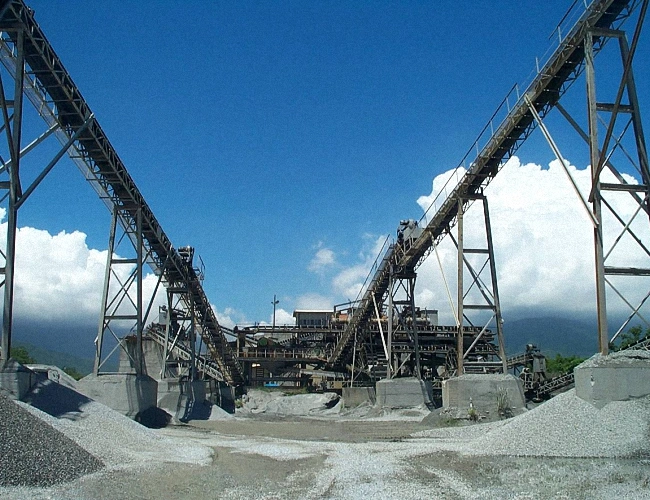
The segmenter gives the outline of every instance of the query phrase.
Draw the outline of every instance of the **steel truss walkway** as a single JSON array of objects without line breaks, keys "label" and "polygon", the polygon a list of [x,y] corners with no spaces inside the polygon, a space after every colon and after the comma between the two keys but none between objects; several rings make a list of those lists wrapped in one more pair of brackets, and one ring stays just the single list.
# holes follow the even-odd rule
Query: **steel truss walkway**
[{"label": "steel truss walkway", "polygon": [[[132,279],[140,284],[142,277],[142,264],[147,263],[165,287],[181,290],[178,294],[186,307],[193,309],[193,316],[211,357],[229,384],[238,386],[244,382],[244,374],[232,351],[204,292],[200,278],[172,245],[79,91],[34,19],[32,11],[20,0],[0,1],[1,61],[15,80],[16,86],[12,102],[3,95],[4,130],[13,132],[14,140],[9,163],[3,162],[3,170],[8,170],[11,178],[10,192],[9,231],[13,228],[15,238],[15,217],[21,198],[31,193],[30,189],[22,192],[18,166],[22,152],[20,148],[20,120],[23,91],[64,147],[57,160],[67,151],[108,208],[134,246],[139,257],[128,264],[136,264],[137,276]],[[8,245],[5,273],[5,309],[3,335],[3,358],[9,351],[12,311],[6,309],[12,307],[13,279],[13,249]],[[111,320],[118,319],[119,311],[109,312],[106,303],[100,334],[108,328]],[[141,301],[134,316],[140,340],[145,316]],[[54,166],[54,162],[43,171],[42,178]],[[129,300],[129,295],[125,292],[120,300]]]},{"label": "steel truss walkway", "polygon": [[[359,301],[347,327],[328,362],[330,366],[339,367],[347,364],[368,339],[369,331],[367,326],[377,306],[386,303],[393,270],[414,272],[446,235],[450,235],[453,227],[462,223],[462,214],[477,200],[484,200],[483,191],[517,149],[528,137],[548,112],[559,104],[559,100],[587,66],[586,53],[590,56],[600,51],[608,37],[621,35],[618,29],[642,2],[637,0],[594,0],[568,32],[560,42],[558,47],[543,66],[525,91],[520,94],[516,86],[508,95],[460,164],[468,169],[455,185],[448,183],[449,193],[442,192],[429,210],[423,219],[426,225],[417,239],[400,242],[390,245],[381,253],[371,271],[372,278]],[[647,158],[643,142],[639,150],[643,188],[647,189]],[[459,300],[459,322],[462,326],[462,301]],[[494,120],[501,111],[506,114],[501,122]],[[643,2],[641,18],[646,14],[647,2]],[[648,211],[647,202],[638,201],[644,211]],[[592,46],[586,51],[585,40],[591,40]],[[462,349],[459,349],[459,365],[462,366]],[[498,304],[493,304],[499,315]],[[597,148],[591,143],[592,152]],[[465,258],[460,254],[459,263]],[[500,348],[504,344],[499,337]],[[478,143],[486,138],[484,145]],[[462,347],[462,339],[460,335],[459,343]],[[505,355],[500,358],[505,363]]]}]

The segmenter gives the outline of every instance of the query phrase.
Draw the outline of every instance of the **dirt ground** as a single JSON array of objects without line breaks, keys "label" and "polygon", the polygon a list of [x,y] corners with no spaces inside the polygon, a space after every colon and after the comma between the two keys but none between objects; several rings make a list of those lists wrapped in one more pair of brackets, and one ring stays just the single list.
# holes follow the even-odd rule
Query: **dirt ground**
[{"label": "dirt ground", "polygon": [[[68,484],[44,490],[33,490],[24,498],[124,499],[305,499],[396,498],[403,499],[438,498],[445,499],[498,498],[524,499],[551,498],[589,499],[600,498],[650,498],[650,459],[581,459],[472,456],[444,449],[449,443],[443,438],[419,437],[413,434],[432,427],[415,421],[367,420],[350,421],[333,419],[282,418],[259,415],[222,420],[194,422],[190,425],[174,426],[161,430],[164,435],[191,440],[214,449],[212,464],[206,466],[172,463],[105,470]],[[6,491],[0,498],[17,498],[22,495],[6,496],[12,492]]]}]

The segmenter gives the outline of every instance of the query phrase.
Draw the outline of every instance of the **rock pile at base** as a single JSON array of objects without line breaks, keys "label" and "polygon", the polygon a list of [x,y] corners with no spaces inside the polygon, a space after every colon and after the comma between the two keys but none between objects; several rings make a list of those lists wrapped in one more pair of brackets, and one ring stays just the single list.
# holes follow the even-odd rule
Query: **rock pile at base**
[{"label": "rock pile at base", "polygon": [[433,429],[415,434],[452,442],[447,445],[448,449],[470,455],[591,458],[650,458],[650,396],[626,401],[613,401],[600,409],[576,396],[573,389],[555,397],[524,414],[505,420],[465,426],[458,428],[453,427]]},{"label": "rock pile at base", "polygon": [[0,486],[48,486],[72,480],[83,475],[97,471],[103,467],[103,463],[70,439],[5,396],[0,393]]},{"label": "rock pile at base", "polygon": [[569,457],[631,457],[650,456],[649,426],[650,420],[650,397],[626,401],[614,401],[599,409],[575,395],[575,390],[571,390],[557,396],[527,413],[507,421],[503,425],[479,438],[474,444],[478,454],[493,455]]},{"label": "rock pile at base", "polygon": [[338,395],[334,393],[306,394],[288,395],[280,391],[270,391],[250,390],[244,398],[242,398],[243,406],[240,412],[242,414],[250,413],[255,414],[263,413],[281,416],[317,416],[337,411],[336,406],[340,399]]}]

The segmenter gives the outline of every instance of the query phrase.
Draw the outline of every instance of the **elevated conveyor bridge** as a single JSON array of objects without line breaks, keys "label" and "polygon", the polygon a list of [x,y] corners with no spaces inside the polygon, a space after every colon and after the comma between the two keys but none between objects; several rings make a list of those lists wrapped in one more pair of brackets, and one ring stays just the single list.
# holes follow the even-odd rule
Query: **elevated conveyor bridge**
[{"label": "elevated conveyor bridge", "polygon": [[[511,91],[458,166],[466,168],[464,174],[452,176],[420,221],[421,233],[416,239],[386,245],[371,272],[372,277],[333,353],[328,362],[329,366],[340,367],[350,363],[355,345],[364,345],[368,332],[367,323],[374,314],[375,304],[384,304],[388,294],[391,268],[415,270],[456,224],[460,213],[464,212],[476,200],[482,197],[485,188],[536,127],[536,119],[531,109],[531,104],[542,119],[556,104],[585,68],[585,41],[589,30],[598,29],[617,30],[641,2],[634,0],[594,0],[586,9],[560,42],[557,48],[539,70],[533,80],[522,93],[516,86]],[[593,51],[598,52],[605,43],[606,37],[593,36]]]},{"label": "elevated conveyor bridge", "polygon": [[[183,287],[183,301],[194,308],[197,324],[201,324],[201,334],[212,359],[230,385],[241,385],[244,381],[243,372],[228,344],[225,336],[194,269],[186,263],[173,246],[102,129],[94,118],[91,110],[33,17],[33,13],[22,0],[2,0],[0,4],[0,60],[16,80],[22,80],[23,90],[63,145],[69,145],[68,153],[131,239],[133,244],[156,275],[169,287]],[[129,230],[136,227],[142,229],[137,231]]]}]

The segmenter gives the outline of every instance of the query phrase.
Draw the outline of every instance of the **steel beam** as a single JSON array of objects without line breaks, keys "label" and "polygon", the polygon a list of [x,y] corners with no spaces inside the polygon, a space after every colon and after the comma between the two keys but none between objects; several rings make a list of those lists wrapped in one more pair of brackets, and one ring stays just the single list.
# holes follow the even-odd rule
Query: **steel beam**
[{"label": "steel beam", "polygon": [[[468,247],[465,241],[465,224],[467,200],[458,199],[457,237],[450,236],[457,249],[457,316],[456,369],[458,374],[464,373],[474,363],[479,363],[479,357],[484,357],[473,351],[487,331],[496,331],[498,344],[489,357],[498,359],[503,373],[507,373],[507,361],[503,333],[503,322],[498,289],[496,265],[494,254],[491,224],[487,199],[483,194],[472,196],[472,201],[480,201],[482,208],[480,216],[483,220],[483,228],[485,239],[485,247],[477,246]],[[482,328],[469,347],[465,349],[465,325]],[[466,270],[470,280],[465,279]]]},{"label": "steel beam", "polygon": [[4,128],[7,139],[11,165],[6,166],[9,175],[8,192],[7,223],[7,231],[6,246],[4,251],[5,263],[2,269],[4,276],[3,284],[4,288],[3,318],[2,325],[2,339],[0,343],[0,365],[5,363],[10,359],[13,322],[14,299],[15,261],[18,210],[22,192],[20,177],[20,171],[23,101],[22,76],[24,72],[24,35],[21,29],[16,35],[16,67],[17,77],[14,81],[14,93],[12,105],[13,113],[9,119],[8,104],[1,78],[0,81],[0,90]]},{"label": "steel beam", "polygon": [[[642,277],[650,275],[650,263],[647,246],[649,241],[647,218],[642,228],[644,234],[640,236],[633,225],[640,213],[650,214],[650,176],[646,146],[632,66],[633,58],[643,22],[647,11],[648,1],[644,0],[635,30],[631,49],[628,45],[625,33],[620,31],[594,30],[587,31],[585,41],[586,85],[588,125],[587,137],[590,151],[592,183],[590,200],[594,217],[599,223],[594,230],[594,245],[599,352],[604,355],[608,353],[610,342],[616,339],[624,326],[618,329],[615,335],[610,339],[608,327],[608,306],[607,285],[632,311],[623,325],[628,325],[634,316],[643,318],[641,308],[647,298],[647,293],[637,307],[624,294],[621,286],[616,286],[608,277]],[[598,101],[596,90],[596,66],[592,48],[595,38],[605,39],[613,38],[618,40],[618,50],[623,67],[615,97],[609,102]],[[640,185],[630,185],[613,165],[611,159],[618,148],[623,149],[622,140],[626,134],[633,134],[633,144],[637,148],[634,157],[625,149],[623,157],[631,162],[639,176]],[[607,199],[617,193],[629,193],[639,206],[631,217],[625,217],[616,209],[617,205]],[[634,244],[635,253],[625,252],[627,258],[634,263],[636,257],[645,258],[646,266],[626,265],[619,259],[613,262],[615,249],[619,247],[626,234]],[[607,219],[603,219],[603,207],[610,212],[614,219],[622,228],[606,252],[603,225]],[[607,113],[606,132],[602,142],[599,137],[598,128],[602,113]],[[616,125],[624,118],[628,120],[618,138],[612,142]],[[605,166],[620,183],[605,182],[603,175]],[[607,74],[614,76],[610,67]],[[622,101],[626,95],[628,102]]]}]

